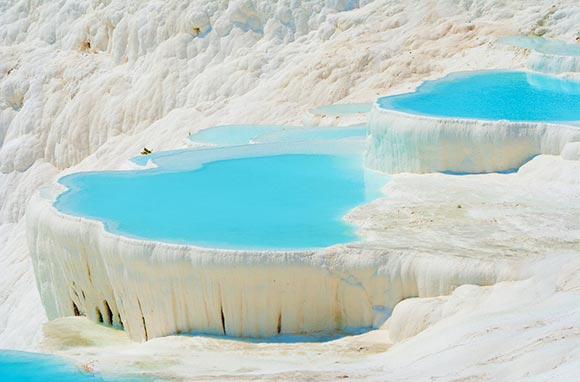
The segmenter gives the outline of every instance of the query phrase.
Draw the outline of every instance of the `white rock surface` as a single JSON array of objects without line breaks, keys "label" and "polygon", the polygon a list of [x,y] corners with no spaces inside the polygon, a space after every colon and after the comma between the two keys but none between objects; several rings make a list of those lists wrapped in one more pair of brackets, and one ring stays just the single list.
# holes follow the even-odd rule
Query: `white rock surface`
[{"label": "white rock surface", "polygon": [[[187,134],[212,125],[239,123],[299,124],[308,109],[337,102],[372,102],[380,95],[411,90],[421,81],[459,70],[524,67],[527,53],[493,43],[498,36],[539,33],[569,41],[576,35],[579,9],[576,1],[441,1],[437,2],[381,0],[359,2],[360,9],[338,12],[357,2],[305,1],[301,3],[260,0],[239,2],[109,1],[72,0],[67,2],[11,0],[0,2],[0,274],[0,347],[37,349],[45,316],[37,291],[25,239],[23,219],[29,199],[36,189],[68,171],[126,168],[126,160],[147,145],[155,151],[185,147]],[[580,368],[578,349],[578,265],[564,254],[578,255],[578,195],[575,162],[540,156],[520,171],[520,183],[493,176],[455,178],[438,175],[419,176],[401,175],[392,184],[392,204],[374,204],[374,211],[359,222],[383,249],[386,242],[414,262],[413,257],[449,258],[449,266],[461,271],[462,260],[491,256],[509,263],[515,257],[535,262],[547,257],[551,259],[530,282],[494,285],[492,296],[474,313],[468,303],[460,312],[436,323],[384,353],[371,356],[355,350],[343,353],[340,343],[320,346],[241,345],[225,341],[178,337],[157,339],[143,345],[117,342],[85,349],[78,343],[63,354],[89,362],[104,370],[127,367],[176,378],[278,380],[335,380],[346,373],[353,379],[415,381],[427,380],[574,381]],[[456,205],[473,196],[474,211],[458,216]],[[84,331],[70,324],[68,333],[59,330],[60,338]],[[424,214],[412,213],[409,202],[413,201]]]},{"label": "white rock surface", "polygon": [[[580,265],[578,251],[580,241],[579,164],[556,157],[538,156],[517,174],[501,175],[496,174],[459,177],[439,174],[421,175],[397,175],[390,186],[391,196],[354,211],[350,219],[365,222],[365,234],[372,240],[363,250],[380,247],[396,261],[403,261],[402,269],[414,270],[416,276],[452,271],[465,276],[464,267],[479,258],[483,265],[499,262],[525,276],[521,281],[500,282],[492,286],[461,285],[451,295],[408,299],[396,305],[391,317],[380,330],[325,343],[294,343],[292,337],[276,338],[257,343],[202,337],[172,336],[154,339],[144,344],[130,344],[125,333],[112,331],[79,318],[60,319],[48,325],[43,345],[46,350],[70,357],[94,368],[122,373],[144,373],[167,379],[290,381],[301,380],[334,381],[345,378],[368,381],[385,381],[385,376],[394,381],[470,380],[491,381],[573,381],[580,367],[580,356],[577,345],[580,322]],[[360,253],[351,248],[351,257],[358,262]],[[450,282],[441,278],[441,286]],[[393,266],[393,276],[400,269]]]}]

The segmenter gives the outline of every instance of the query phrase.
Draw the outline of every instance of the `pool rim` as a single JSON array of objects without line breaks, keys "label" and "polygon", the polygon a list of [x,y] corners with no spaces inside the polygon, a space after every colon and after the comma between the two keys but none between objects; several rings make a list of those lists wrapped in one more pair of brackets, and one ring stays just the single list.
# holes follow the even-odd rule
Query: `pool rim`
[{"label": "pool rim", "polygon": [[[283,151],[276,154],[269,154],[252,150],[257,147],[274,149],[280,147],[280,143],[260,143],[234,146],[216,147],[188,148],[168,151],[166,155],[148,160],[144,166],[135,165],[140,167],[126,170],[98,170],[74,172],[68,173],[56,179],[50,184],[40,188],[36,196],[49,204],[50,210],[60,218],[76,222],[82,225],[87,224],[100,230],[100,234],[110,235],[126,242],[137,244],[169,246],[182,250],[193,250],[199,253],[261,255],[267,253],[289,255],[309,255],[334,247],[364,242],[366,238],[360,232],[362,227],[347,220],[347,216],[354,210],[370,203],[376,199],[359,204],[348,210],[340,219],[348,225],[352,226],[356,240],[345,242],[340,242],[325,246],[302,248],[240,248],[208,246],[159,240],[121,232],[113,232],[106,225],[111,222],[90,217],[70,214],[59,210],[55,204],[59,198],[74,190],[61,182],[61,180],[83,174],[88,175],[97,173],[130,172],[172,173],[200,169],[204,164],[223,160],[294,154],[300,155],[305,153],[294,151],[302,149],[314,151],[313,155],[333,155],[347,157],[353,155],[361,149],[352,145],[353,141],[360,145],[366,141],[362,139],[339,141],[340,145],[333,141],[290,142],[282,147]],[[166,164],[156,162],[156,159],[161,159],[181,154],[191,154],[191,155],[221,151],[226,153],[235,150],[243,150],[242,157],[239,152],[220,159],[199,159],[188,166],[176,169],[166,168]],[[378,173],[390,179],[390,175],[364,166],[364,152],[360,152],[361,159],[364,171]],[[339,152],[339,146],[353,151]],[[328,150],[334,154],[318,152]],[[382,193],[377,199],[387,196]]]}]

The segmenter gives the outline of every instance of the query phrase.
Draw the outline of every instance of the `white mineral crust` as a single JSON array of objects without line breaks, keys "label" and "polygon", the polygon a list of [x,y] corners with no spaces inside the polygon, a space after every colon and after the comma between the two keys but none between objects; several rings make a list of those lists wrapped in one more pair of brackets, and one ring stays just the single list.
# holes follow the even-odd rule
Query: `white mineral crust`
[{"label": "white mineral crust", "polygon": [[[358,224],[365,240],[361,245],[340,246],[310,255],[264,256],[260,259],[233,253],[206,257],[158,243],[137,243],[105,233],[100,225],[58,215],[47,201],[55,195],[32,195],[64,174],[80,171],[130,168],[128,160],[146,146],[156,152],[188,147],[188,134],[214,125],[252,123],[299,125],[314,107],[335,103],[373,103],[380,96],[411,91],[424,80],[439,78],[454,71],[525,68],[529,55],[523,50],[494,43],[499,36],[540,35],[574,43],[580,17],[577,1],[394,1],[275,1],[72,0],[62,2],[11,0],[0,2],[0,347],[53,352],[73,358],[97,370],[152,374],[160,379],[269,380],[322,380],[463,381],[575,381],[580,371],[580,262],[580,150],[576,141],[562,141],[558,133],[543,135],[539,142],[557,150],[544,151],[516,173],[465,176],[401,174],[394,177],[385,190],[387,197],[351,211],[347,218]],[[84,308],[102,307],[106,299],[113,313],[136,315],[137,296],[149,296],[142,301],[143,317],[151,319],[152,336],[166,334],[192,320],[186,307],[171,300],[188,297],[208,302],[208,314],[200,316],[200,326],[223,305],[225,325],[235,333],[271,334],[282,312],[282,328],[318,328],[380,323],[395,308],[379,330],[322,344],[252,343],[202,337],[170,336],[139,343],[126,337],[142,338],[144,328],[132,317],[127,332],[105,328],[80,317],[46,321],[65,312],[54,293],[45,313],[36,284],[57,289],[74,278],[44,278],[64,273],[61,263],[79,272],[73,280],[93,295]],[[292,284],[291,297],[279,299],[282,287],[263,292],[255,289],[268,270]],[[158,299],[167,275],[154,271],[153,264],[172,265],[179,276],[176,295]],[[55,269],[35,277],[26,237],[34,251],[41,249]],[[198,282],[209,290],[203,295],[186,276],[197,275],[195,263],[211,269],[207,279]],[[253,295],[239,296],[244,274],[256,277]],[[517,146],[517,157],[493,159],[506,165],[519,162],[528,149]],[[227,264],[247,265],[228,280],[221,273]],[[95,286],[90,290],[83,258],[94,267]],[[127,297],[126,306],[118,306],[113,291]],[[493,169],[492,162],[473,163],[474,168]],[[37,227],[25,233],[25,214]],[[269,308],[262,311],[241,305],[243,301]],[[173,306],[182,306],[177,312],[159,313]],[[219,335],[221,319],[211,324]],[[361,286],[348,284],[350,274]],[[306,295],[313,304],[298,301]],[[122,248],[123,256],[111,256]]]}]

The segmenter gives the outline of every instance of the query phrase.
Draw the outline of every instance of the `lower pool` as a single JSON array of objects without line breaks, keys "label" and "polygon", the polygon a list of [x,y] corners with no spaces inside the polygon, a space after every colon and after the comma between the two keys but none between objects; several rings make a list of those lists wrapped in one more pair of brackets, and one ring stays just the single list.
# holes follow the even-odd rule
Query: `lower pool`
[{"label": "lower pool", "polygon": [[4,350],[0,350],[0,380],[7,382],[103,382],[107,381],[124,382],[129,382],[129,379],[115,379],[103,378],[91,373],[86,372],[58,357],[44,354]]},{"label": "lower pool", "polygon": [[362,155],[284,154],[210,161],[193,170],[173,172],[164,168],[136,171],[80,173],[67,176],[59,181],[69,189],[55,200],[55,207],[61,212],[103,221],[109,231],[133,237],[216,248],[237,249],[271,249],[282,250],[319,248],[357,240],[354,227],[344,222],[343,217],[349,210],[378,196],[387,178],[364,171]]}]

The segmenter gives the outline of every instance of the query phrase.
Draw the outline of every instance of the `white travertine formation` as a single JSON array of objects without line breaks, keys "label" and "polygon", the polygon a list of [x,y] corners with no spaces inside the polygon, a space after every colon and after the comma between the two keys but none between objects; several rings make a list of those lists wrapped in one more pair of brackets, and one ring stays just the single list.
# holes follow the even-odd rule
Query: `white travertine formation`
[{"label": "white travertine formation", "polygon": [[[410,172],[415,173],[441,172],[474,173],[498,172],[516,169],[532,157],[539,154],[558,155],[562,153],[565,147],[573,142],[580,142],[580,127],[536,122],[525,122],[477,120],[419,115],[384,109],[375,104],[369,118],[369,132],[366,164],[371,168],[390,173]],[[565,154],[567,158],[573,154]]]},{"label": "white travertine formation", "polygon": [[539,52],[532,50],[528,58],[526,65],[528,69],[540,72],[553,74],[570,73],[576,73],[580,72],[580,55],[564,55],[550,54]]},{"label": "white travertine formation", "polygon": [[[443,380],[469,380],[481,375],[485,381],[572,381],[576,379],[580,357],[578,345],[580,282],[580,202],[580,162],[567,160],[557,156],[537,156],[516,173],[457,176],[441,174],[399,174],[387,186],[387,197],[352,211],[348,219],[358,223],[368,241],[325,254],[329,270],[371,263],[381,255],[383,265],[371,270],[397,281],[388,287],[395,290],[420,280],[432,280],[421,285],[439,289],[451,281],[445,276],[437,288],[435,274],[457,274],[456,283],[468,282],[462,275],[491,271],[490,264],[496,263],[495,272],[510,268],[512,277],[523,276],[521,280],[496,283],[492,286],[460,285],[448,296],[410,298],[398,303],[382,329],[323,343],[304,343],[309,337],[285,335],[259,342],[192,336],[169,336],[140,343],[129,341],[126,332],[110,329],[79,317],[59,319],[46,324],[45,349],[69,357],[102,370],[126,373],[161,375],[170,380],[204,379],[253,381],[340,380],[349,375],[349,380],[382,382],[387,378],[404,382],[429,381],[433,375],[444,376]],[[310,273],[328,279],[333,273]],[[46,219],[52,214],[43,200]],[[301,288],[284,292],[305,293]],[[478,261],[482,270],[473,270]],[[159,259],[159,251],[149,257]],[[150,293],[147,285],[143,294]]]},{"label": "white travertine formation", "polygon": [[[241,123],[300,124],[305,111],[327,103],[370,102],[380,95],[411,90],[421,81],[456,71],[525,67],[527,52],[494,44],[499,35],[542,35],[574,42],[580,13],[577,0],[434,1],[412,0],[339,1],[325,0],[301,1],[126,0],[96,1],[91,0],[45,1],[9,0],[0,2],[0,347],[39,351],[46,317],[40,300],[26,240],[24,217],[32,193],[67,172],[127,168],[126,160],[147,146],[156,152],[187,147],[187,134],[209,126]],[[446,272],[462,272],[464,261],[505,261],[516,258],[534,263],[544,256],[553,258],[534,279],[494,285],[475,310],[470,299],[457,299],[457,314],[442,319],[418,334],[372,356],[357,343],[358,337],[321,344],[269,344],[173,335],[142,343],[110,343],[101,335],[105,327],[87,322],[84,330],[66,322],[52,332],[64,340],[60,353],[104,372],[133,370],[175,380],[338,380],[347,375],[351,380],[416,382],[433,380],[538,381],[574,381],[580,367],[578,342],[579,312],[578,215],[578,162],[540,155],[515,174],[454,177],[438,174],[397,176],[390,186],[389,198],[373,203],[358,220],[367,235],[381,239],[371,247],[408,260],[409,268],[429,258],[446,263]],[[579,152],[575,143],[566,145],[561,156],[570,159]],[[419,317],[398,317],[413,327]],[[98,335],[98,339],[85,337],[85,328]],[[124,332],[111,330],[111,336],[125,336]],[[341,12],[356,4],[360,9]],[[353,347],[343,353],[345,343]],[[556,256],[567,251],[570,257]],[[418,308],[408,312],[428,312]]]},{"label": "white travertine formation", "polygon": [[561,153],[561,155],[564,159],[571,160],[575,160],[580,161],[580,142],[571,142],[567,144],[566,144],[563,149]]},{"label": "white travertine formation", "polygon": [[521,276],[509,266],[510,262],[403,255],[397,251],[342,245],[315,252],[309,251],[284,252],[219,250],[133,239],[105,232],[102,223],[59,213],[52,205],[55,191],[44,190],[45,197],[39,195],[32,199],[27,215],[28,238],[42,299],[49,318],[83,314],[96,321],[117,325],[123,325],[133,339],[142,340],[182,332],[199,332],[251,337],[267,337],[281,333],[293,333],[380,326],[388,316],[391,309],[404,298],[417,296],[424,297],[448,294],[457,286],[465,283],[491,285],[497,281]]}]

